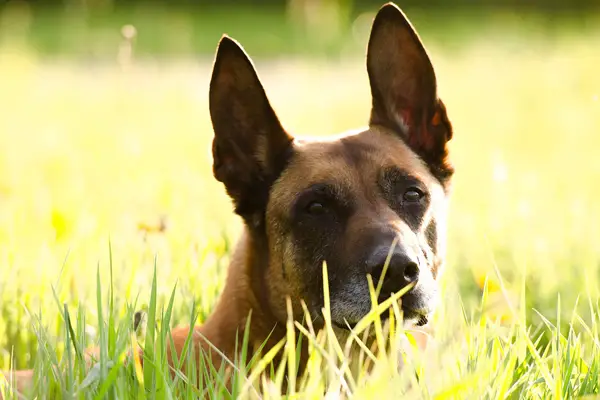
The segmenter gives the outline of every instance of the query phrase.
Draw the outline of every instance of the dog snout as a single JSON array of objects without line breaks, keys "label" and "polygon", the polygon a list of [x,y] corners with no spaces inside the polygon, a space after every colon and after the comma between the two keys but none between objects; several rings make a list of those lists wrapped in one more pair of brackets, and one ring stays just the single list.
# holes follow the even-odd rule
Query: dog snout
[{"label": "dog snout", "polygon": [[[371,274],[374,285],[378,285],[379,281],[383,278],[382,288],[384,293],[391,293],[399,291],[407,285],[418,280],[420,270],[417,258],[408,251],[401,248],[395,249],[390,253],[390,247],[380,247],[373,252],[367,260],[366,265],[367,273]],[[387,262],[387,270],[385,267]]]}]

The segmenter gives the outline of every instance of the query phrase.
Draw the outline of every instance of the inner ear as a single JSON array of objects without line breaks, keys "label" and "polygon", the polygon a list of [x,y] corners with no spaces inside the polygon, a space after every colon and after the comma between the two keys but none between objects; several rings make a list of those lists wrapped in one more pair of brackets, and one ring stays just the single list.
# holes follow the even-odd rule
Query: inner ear
[{"label": "inner ear", "polygon": [[219,43],[210,84],[209,101],[210,113],[214,131],[213,148],[213,171],[217,180],[223,182],[228,193],[233,200],[238,214],[248,216],[265,208],[270,187],[283,168],[291,150],[292,138],[283,128],[270,104],[253,64],[241,45],[228,36],[224,36]]}]

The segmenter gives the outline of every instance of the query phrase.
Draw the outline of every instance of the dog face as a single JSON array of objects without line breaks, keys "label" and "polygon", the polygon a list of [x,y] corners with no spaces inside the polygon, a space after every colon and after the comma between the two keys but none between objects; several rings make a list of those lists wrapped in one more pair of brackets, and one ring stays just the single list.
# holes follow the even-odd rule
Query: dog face
[{"label": "dog face", "polygon": [[[453,169],[448,160],[447,143],[452,138],[452,129],[443,104],[437,96],[435,71],[418,36],[400,9],[389,2],[381,8],[374,20],[367,50],[367,69],[372,95],[372,107],[368,129],[325,139],[312,140],[291,137],[282,126],[272,108],[251,62],[241,47],[225,35],[219,43],[210,88],[210,109],[215,135],[213,143],[214,176],[223,183],[235,206],[235,210],[244,220],[251,238],[253,257],[261,262],[253,266],[252,275],[263,283],[256,295],[265,298],[271,313],[282,322],[286,317],[285,297],[290,296],[297,316],[301,314],[300,299],[305,301],[313,318],[318,320],[323,302],[322,264],[326,262],[328,269],[332,320],[340,329],[349,328],[371,310],[371,303],[367,275],[372,275],[375,286],[382,279],[381,301],[410,284],[415,286],[401,298],[405,319],[425,324],[437,301],[437,281],[444,256],[447,198]],[[386,258],[389,262],[382,278]]]}]

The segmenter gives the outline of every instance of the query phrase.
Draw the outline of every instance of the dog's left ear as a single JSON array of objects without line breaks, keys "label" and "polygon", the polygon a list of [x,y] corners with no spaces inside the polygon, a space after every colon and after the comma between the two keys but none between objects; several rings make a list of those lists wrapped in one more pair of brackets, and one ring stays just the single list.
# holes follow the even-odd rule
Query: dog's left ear
[{"label": "dog's left ear", "polygon": [[235,205],[237,213],[246,218],[265,208],[270,187],[281,171],[291,148],[292,138],[283,128],[270,104],[251,61],[241,46],[233,39],[225,35],[220,40],[215,58],[209,92],[209,108],[214,131],[213,148],[213,172],[216,179],[222,182]]},{"label": "dog's left ear", "polygon": [[438,98],[435,72],[428,55],[418,35],[402,11],[394,3],[386,3],[378,12],[373,23],[367,51],[367,66],[372,96],[372,107],[370,124],[384,126],[402,135],[408,144],[431,166],[438,169],[440,174],[451,174],[451,168],[447,159],[446,143],[452,138],[452,127],[447,117],[444,105]]}]

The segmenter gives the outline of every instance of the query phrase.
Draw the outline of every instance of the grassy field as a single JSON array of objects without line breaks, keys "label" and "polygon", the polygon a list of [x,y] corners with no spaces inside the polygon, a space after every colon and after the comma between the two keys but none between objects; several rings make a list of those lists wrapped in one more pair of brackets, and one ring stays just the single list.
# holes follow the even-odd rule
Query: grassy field
[{"label": "grassy field", "polygon": [[[213,307],[226,273],[228,251],[241,226],[221,185],[212,179],[210,148],[212,132],[206,99],[211,60],[199,61],[181,57],[160,61],[107,62],[100,64],[43,58],[17,41],[0,45],[0,369],[39,366],[38,376],[51,377],[39,391],[59,389],[59,397],[98,398],[90,386],[106,391],[110,398],[144,398],[141,383],[128,375],[129,369],[99,370],[88,374],[81,369],[71,344],[102,343],[108,359],[116,360],[129,341],[130,303],[149,312],[147,332],[154,332],[152,310],[166,308],[172,293],[176,294],[168,316],[156,313],[159,348],[167,326],[186,322],[197,311],[199,324]],[[409,355],[400,374],[390,367],[395,356],[377,355],[379,369],[356,380],[335,378],[345,358],[329,353],[326,372],[312,364],[298,398],[321,398],[323,390],[366,398],[402,393],[416,398],[564,398],[600,392],[600,335],[598,331],[600,260],[600,82],[600,30],[587,28],[584,34],[572,28],[545,40],[536,34],[507,35],[500,28],[472,36],[460,49],[421,31],[437,69],[440,89],[456,131],[451,147],[457,171],[451,209],[448,264],[443,280],[446,301],[434,320],[437,344],[422,354]],[[256,64],[269,95],[284,125],[297,134],[324,135],[366,124],[370,102],[368,83],[360,48],[334,61],[299,57],[260,59]],[[198,393],[170,380],[159,361],[154,376],[144,376],[145,389],[160,392],[155,398],[189,398]],[[256,384],[265,398],[278,398],[280,381],[276,375],[272,384]],[[54,362],[68,367],[70,374],[60,381],[47,370]],[[219,388],[218,371],[204,371],[206,388]],[[156,266],[156,291],[150,290]],[[70,320],[73,333],[64,328]],[[247,50],[259,47],[255,40]]]}]

